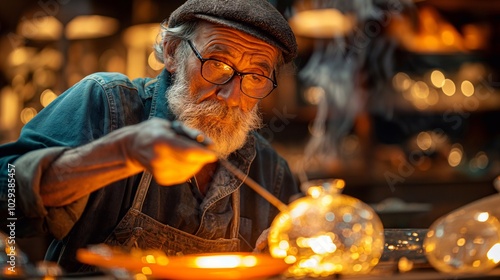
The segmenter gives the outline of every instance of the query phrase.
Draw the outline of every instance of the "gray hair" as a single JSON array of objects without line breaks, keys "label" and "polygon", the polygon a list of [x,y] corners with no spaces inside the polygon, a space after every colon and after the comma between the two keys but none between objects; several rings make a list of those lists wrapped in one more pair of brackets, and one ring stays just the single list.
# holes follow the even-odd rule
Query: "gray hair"
[{"label": "gray hair", "polygon": [[175,47],[179,46],[183,43],[188,40],[192,40],[195,36],[195,32],[198,25],[199,21],[190,21],[182,24],[176,27],[171,28],[167,26],[167,22],[166,20],[161,23],[160,27],[160,31],[158,35],[157,34],[157,39],[153,47],[157,60],[163,63],[164,59],[163,52],[164,54],[164,42],[168,40],[168,41],[172,42]]},{"label": "gray hair", "polygon": [[[196,20],[186,22],[179,25],[175,27],[167,27],[167,20],[164,20],[160,26],[160,31],[157,37],[156,43],[153,46],[153,47],[157,60],[164,63],[164,55],[163,57],[164,49],[164,42],[168,40],[173,43],[173,46],[177,47],[176,54],[179,55],[178,52],[184,52],[183,54],[187,56],[189,51],[188,46],[186,42],[188,40],[193,40],[196,34],[196,30],[200,22]],[[283,53],[279,49],[277,63],[275,71],[277,76],[279,73],[280,67],[285,63]],[[180,46],[182,46],[181,48],[177,48]]]}]

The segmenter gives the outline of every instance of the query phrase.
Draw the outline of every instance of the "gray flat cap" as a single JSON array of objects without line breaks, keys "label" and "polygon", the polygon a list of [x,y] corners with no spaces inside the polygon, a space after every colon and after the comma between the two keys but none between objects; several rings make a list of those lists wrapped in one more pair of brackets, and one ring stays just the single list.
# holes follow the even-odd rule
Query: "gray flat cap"
[{"label": "gray flat cap", "polygon": [[175,27],[185,22],[195,19],[200,19],[233,28],[251,35],[264,41],[278,48],[282,51],[285,62],[290,62],[297,54],[297,45],[295,37],[287,21],[275,7],[266,0],[188,0],[171,14],[168,23],[168,27]]}]

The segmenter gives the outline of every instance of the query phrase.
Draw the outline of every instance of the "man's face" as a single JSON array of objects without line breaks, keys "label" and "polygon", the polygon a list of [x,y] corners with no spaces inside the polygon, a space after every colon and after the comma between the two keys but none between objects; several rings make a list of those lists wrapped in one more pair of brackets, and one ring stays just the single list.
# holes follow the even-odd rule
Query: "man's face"
[{"label": "man's face", "polygon": [[[211,138],[214,143],[214,148],[220,157],[226,157],[245,143],[248,132],[261,126],[261,119],[256,106],[259,100],[247,96],[241,92],[240,86],[241,78],[236,75],[227,83],[223,85],[215,85],[205,80],[201,75],[201,63],[196,57],[194,52],[190,52],[188,57],[176,57],[176,62],[174,67],[167,66],[167,70],[174,73],[174,83],[167,93],[167,97],[174,114],[187,126],[198,129]],[[249,72],[264,75],[271,78],[278,55],[278,51],[272,46],[242,32],[203,22],[198,29],[197,36],[192,42],[195,47],[204,59],[216,59],[224,62],[240,72]]]}]

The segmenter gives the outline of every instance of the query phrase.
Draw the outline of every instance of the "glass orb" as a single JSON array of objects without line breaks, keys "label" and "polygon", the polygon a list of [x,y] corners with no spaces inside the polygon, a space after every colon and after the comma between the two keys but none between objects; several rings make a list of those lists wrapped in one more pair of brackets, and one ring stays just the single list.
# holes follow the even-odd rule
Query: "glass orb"
[{"label": "glass orb", "polygon": [[477,210],[463,209],[452,213],[435,221],[431,226],[424,241],[425,253],[430,264],[439,271],[452,274],[461,274],[484,273],[494,268],[500,260],[500,221],[488,212]]},{"label": "glass orb", "polygon": [[337,184],[343,184],[343,180],[334,180],[327,183],[312,184],[308,189],[308,195],[296,200],[289,205],[288,210],[278,214],[271,226],[268,241],[271,255],[276,258],[283,258],[285,262],[292,264],[288,270],[289,276],[300,277],[306,276],[313,277],[323,277],[334,274],[360,274],[369,272],[379,261],[384,247],[384,232],[382,223],[371,207],[355,198],[338,193],[342,188]]}]

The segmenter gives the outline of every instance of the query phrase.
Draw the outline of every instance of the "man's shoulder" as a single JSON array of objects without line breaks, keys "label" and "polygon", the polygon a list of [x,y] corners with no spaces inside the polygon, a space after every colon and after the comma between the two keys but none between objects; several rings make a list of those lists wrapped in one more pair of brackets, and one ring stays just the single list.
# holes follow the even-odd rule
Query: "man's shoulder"
[{"label": "man's shoulder", "polygon": [[116,72],[97,72],[89,75],[82,79],[82,81],[94,81],[102,86],[106,86],[123,85],[131,87],[134,87],[134,84],[132,80],[126,75],[122,73]]},{"label": "man's shoulder", "polygon": [[255,139],[254,144],[255,142],[255,148],[261,156],[265,155],[273,157],[281,157],[278,153],[268,140],[262,135],[258,132],[256,131],[252,131],[250,135]]},{"label": "man's shoulder", "polygon": [[261,134],[257,131],[256,132],[255,130],[250,133],[254,138],[256,143],[257,144],[264,147],[268,148],[272,148],[272,147],[268,140]]}]

